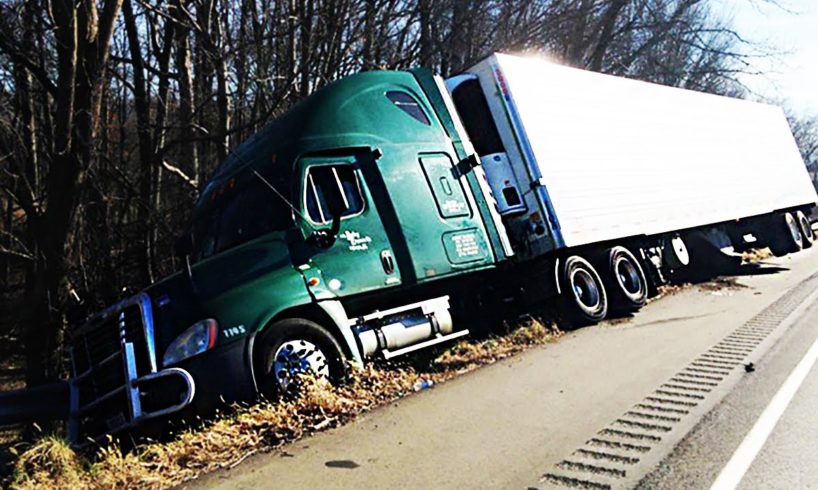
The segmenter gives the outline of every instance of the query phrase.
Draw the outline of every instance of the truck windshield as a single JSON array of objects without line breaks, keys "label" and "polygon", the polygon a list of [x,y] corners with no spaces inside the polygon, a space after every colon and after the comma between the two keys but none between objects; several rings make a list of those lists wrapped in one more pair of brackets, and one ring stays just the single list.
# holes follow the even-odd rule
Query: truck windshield
[{"label": "truck windshield", "polygon": [[255,183],[238,189],[194,224],[195,259],[200,260],[248,241],[270,232],[287,230],[293,226],[292,210],[268,189]]}]

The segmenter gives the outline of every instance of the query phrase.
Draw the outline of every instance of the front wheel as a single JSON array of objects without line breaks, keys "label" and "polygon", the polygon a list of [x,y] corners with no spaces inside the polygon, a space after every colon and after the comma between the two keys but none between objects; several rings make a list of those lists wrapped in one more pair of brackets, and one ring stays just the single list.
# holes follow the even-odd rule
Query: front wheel
[{"label": "front wheel", "polygon": [[328,331],[316,323],[306,319],[292,318],[277,321],[268,328],[261,339],[258,368],[260,374],[258,383],[261,394],[271,400],[277,400],[283,397],[297,397],[301,387],[300,379],[302,375],[310,375],[321,381],[338,382],[343,376],[343,357],[340,346]]},{"label": "front wheel", "polygon": [[581,326],[596,323],[604,319],[608,310],[608,301],[606,291],[600,276],[591,264],[580,256],[571,256],[566,260],[562,271],[561,280],[563,304],[563,311],[569,323],[575,326]]}]

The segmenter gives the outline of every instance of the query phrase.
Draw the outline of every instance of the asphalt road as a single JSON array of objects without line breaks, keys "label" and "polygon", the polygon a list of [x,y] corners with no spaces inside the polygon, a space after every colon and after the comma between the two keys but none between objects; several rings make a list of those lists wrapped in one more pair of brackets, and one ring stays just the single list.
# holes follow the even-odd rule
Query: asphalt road
[{"label": "asphalt road", "polygon": [[[814,304],[792,325],[755,365],[755,371],[744,376],[718,406],[704,417],[696,427],[642,483],[641,488],[709,488],[712,483],[719,489],[797,489],[818,488],[818,365],[805,365],[805,377],[792,386],[795,391],[790,400],[775,397],[789,377],[818,340],[818,304]],[[771,418],[761,416],[768,407],[776,408],[777,402],[780,416]],[[739,447],[748,448],[744,440],[755,443],[754,451],[736,453]],[[714,483],[721,473],[734,476],[730,485],[724,480]],[[748,436],[755,427],[754,437]]]},{"label": "asphalt road", "polygon": [[[296,442],[279,451],[256,455],[231,470],[212,474],[185,486],[215,488],[508,488],[551,487],[561,482],[601,488],[630,488],[640,483],[643,488],[708,488],[794,366],[818,335],[818,312],[806,306],[815,300],[818,278],[809,279],[818,269],[818,250],[809,250],[788,258],[772,260],[760,270],[751,269],[718,287],[711,285],[694,286],[649,304],[633,320],[580,329],[555,344],[533,349],[369,413],[351,424]],[[816,479],[817,418],[811,409],[818,396],[818,375],[812,371],[742,482],[742,488],[805,488]],[[755,363],[757,371],[747,374],[721,345],[743,346],[756,342],[742,354]],[[705,383],[673,379],[710,370],[721,375],[703,374]],[[587,450],[590,443],[607,446],[605,451]],[[647,424],[633,418],[639,416],[662,422]]]}]

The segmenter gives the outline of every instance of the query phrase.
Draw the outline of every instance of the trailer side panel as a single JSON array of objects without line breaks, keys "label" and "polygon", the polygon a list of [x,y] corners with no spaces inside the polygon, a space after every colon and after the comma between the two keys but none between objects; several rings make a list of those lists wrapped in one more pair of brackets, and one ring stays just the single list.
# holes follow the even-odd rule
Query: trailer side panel
[{"label": "trailer side panel", "polygon": [[817,198],[782,110],[777,107],[590,72],[539,60],[496,54],[469,71],[478,76],[507,149],[513,143],[522,161],[511,158],[523,190],[533,189],[548,215],[556,247],[569,247],[632,236],[651,235],[732,220],[815,203]]}]

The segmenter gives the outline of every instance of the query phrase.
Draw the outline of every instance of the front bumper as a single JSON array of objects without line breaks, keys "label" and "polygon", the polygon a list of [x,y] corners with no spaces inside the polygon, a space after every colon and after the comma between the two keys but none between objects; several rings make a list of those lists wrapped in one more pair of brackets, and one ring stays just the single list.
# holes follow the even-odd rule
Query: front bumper
[{"label": "front bumper", "polygon": [[91,318],[75,334],[70,348],[72,376],[69,380],[69,406],[67,424],[69,440],[78,445],[100,440],[107,435],[129,429],[148,420],[178,412],[191,404],[196,392],[194,379],[187,370],[177,367],[158,369],[154,339],[152,307],[150,298],[143,293],[116,304]]},{"label": "front bumper", "polygon": [[227,404],[238,401],[250,401],[256,394],[256,388],[253,380],[251,346],[248,340],[241,339],[218,347],[178,363],[178,367],[190,373],[195,383],[196,391],[193,408],[198,415],[206,415]]},{"label": "front bumper", "polygon": [[160,369],[157,361],[151,300],[143,293],[116,304],[92,317],[74,333],[70,347],[71,373],[69,380],[42,387],[0,393],[0,425],[37,421],[66,420],[69,442],[79,446],[103,440],[108,435],[135,428],[141,424],[184,411],[205,414],[234,401],[250,401],[257,393],[253,373],[252,351],[253,337],[240,338],[183,361],[177,365]]},{"label": "front bumper", "polygon": [[139,377],[135,376],[135,371],[129,370],[134,376],[127,378],[126,384],[91,402],[80,406],[80,390],[76,380],[69,381],[70,407],[68,421],[68,435],[71,442],[78,445],[100,440],[107,434],[112,434],[133,428],[149,420],[167,416],[182,410],[191,404],[196,394],[195,383],[192,376],[184,369],[172,367]]},{"label": "front bumper", "polygon": [[160,368],[154,337],[154,325],[151,299],[143,293],[123,301],[90,318],[75,334],[71,346],[71,377],[68,382],[68,435],[71,442],[78,445],[100,440],[107,435],[130,429],[149,420],[161,418],[190,408],[200,414],[213,410],[226,402],[248,399],[255,394],[252,370],[251,341],[248,337],[225,344],[169,367]]}]

